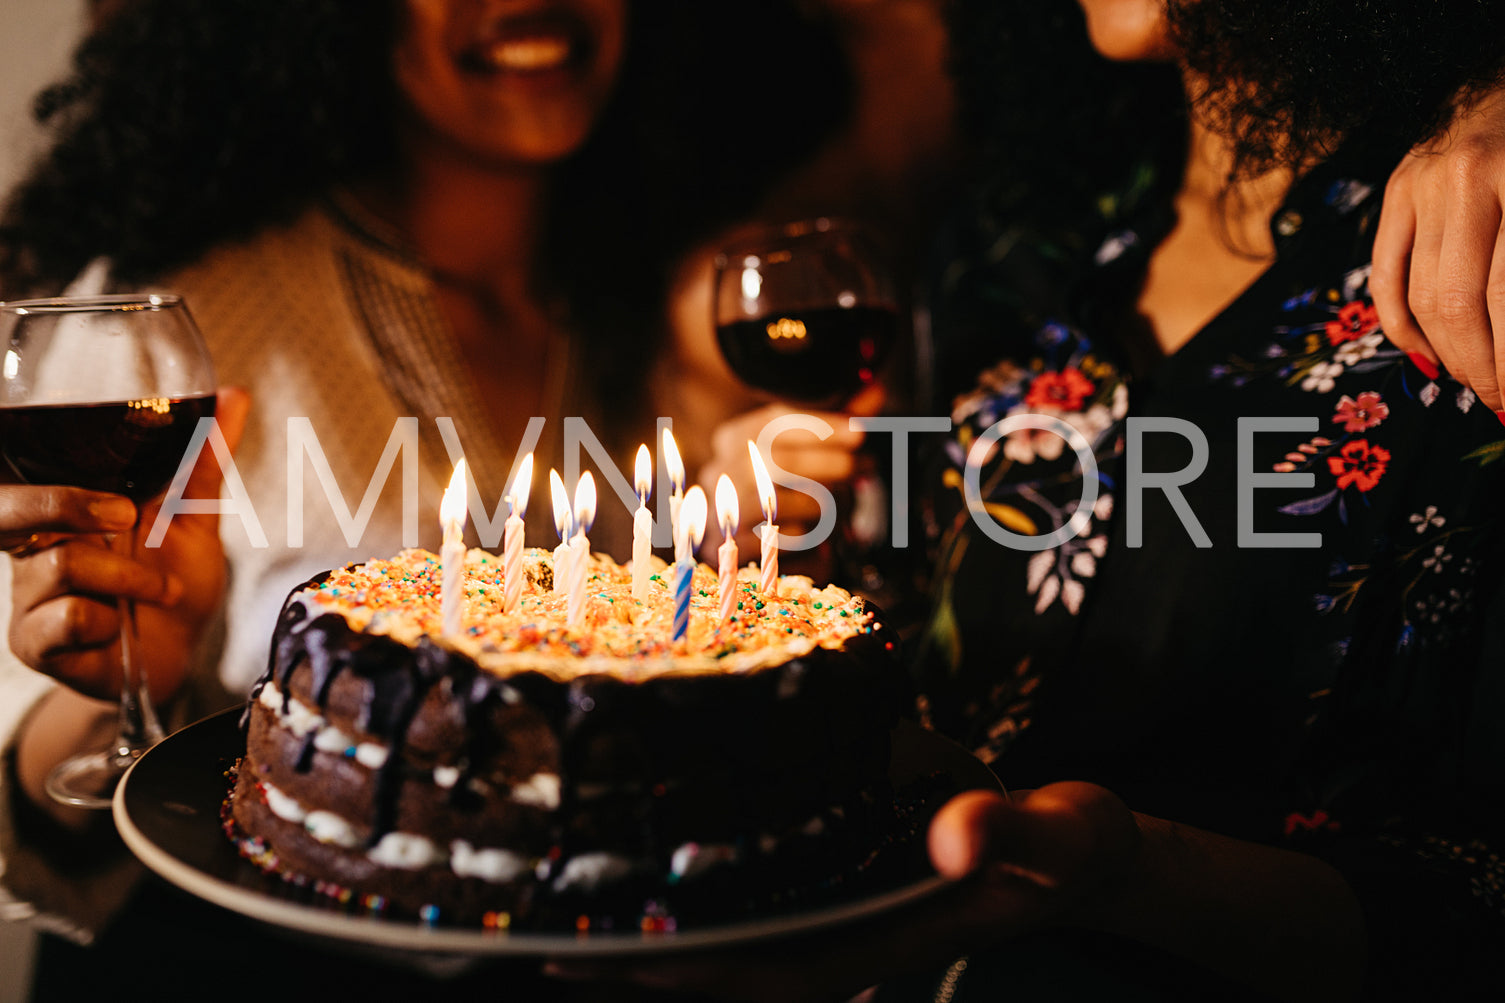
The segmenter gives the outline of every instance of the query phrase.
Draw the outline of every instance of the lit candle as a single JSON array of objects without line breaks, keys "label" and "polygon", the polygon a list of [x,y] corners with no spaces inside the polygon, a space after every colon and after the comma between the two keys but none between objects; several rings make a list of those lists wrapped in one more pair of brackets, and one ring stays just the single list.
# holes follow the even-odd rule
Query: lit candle
[{"label": "lit candle", "polygon": [[567,624],[572,626],[577,624],[583,611],[590,560],[588,534],[594,519],[597,497],[593,476],[590,472],[584,472],[577,484],[573,509],[574,533],[572,537],[570,563],[568,579]]},{"label": "lit candle", "polygon": [[533,453],[529,452],[520,463],[517,473],[505,499],[509,507],[509,514],[504,524],[503,572],[504,587],[503,612],[512,612],[517,608],[523,585],[522,559],[524,547],[524,521],[530,492],[533,463]]},{"label": "lit candle", "polygon": [[671,540],[677,549],[680,532],[680,516],[684,495],[685,469],[674,439],[670,430],[666,427],[663,432],[663,449],[666,469],[670,482],[670,514]]},{"label": "lit candle", "polygon": [[463,595],[463,576],[466,551],[463,541],[463,530],[467,509],[466,498],[467,482],[465,461],[463,457],[457,463],[440,505],[440,517],[443,536],[441,551],[441,609],[443,634],[448,637],[458,636],[462,629]]},{"label": "lit candle", "polygon": [[674,577],[674,608],[672,640],[678,642],[686,639],[688,633],[690,596],[696,563],[695,554],[704,531],[707,512],[707,503],[703,490],[697,485],[691,488],[683,500],[680,528],[676,543],[676,561]]},{"label": "lit candle", "polygon": [[551,468],[550,473],[551,496],[555,526],[560,538],[560,543],[553,552],[553,572],[551,592],[556,595],[565,593],[571,552],[572,516],[569,497],[557,471]]},{"label": "lit candle", "polygon": [[718,520],[724,538],[718,552],[720,623],[726,625],[732,613],[736,596],[738,553],[735,537],[739,521],[739,508],[736,490],[729,476],[724,473],[719,477],[716,489],[716,500]]},{"label": "lit candle", "polygon": [[761,593],[767,597],[778,597],[778,535],[776,497],[770,475],[754,443],[749,440],[748,445],[764,521],[761,530]]},{"label": "lit candle", "polygon": [[648,592],[649,562],[652,546],[652,517],[647,506],[652,484],[652,458],[645,444],[639,447],[635,462],[635,486],[639,501],[639,505],[634,514],[632,557],[632,599],[645,601]]}]

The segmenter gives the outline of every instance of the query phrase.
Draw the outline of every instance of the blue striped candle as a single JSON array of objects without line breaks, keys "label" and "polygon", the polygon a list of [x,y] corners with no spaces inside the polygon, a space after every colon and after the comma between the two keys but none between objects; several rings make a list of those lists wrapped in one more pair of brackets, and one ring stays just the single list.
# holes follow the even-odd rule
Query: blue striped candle
[{"label": "blue striped candle", "polygon": [[688,630],[690,594],[694,568],[694,561],[682,559],[676,562],[674,573],[674,606],[672,639],[676,642],[686,639]]},{"label": "blue striped candle", "polygon": [[676,562],[674,576],[674,611],[671,641],[678,642],[687,639],[689,620],[689,607],[696,561],[695,554],[704,533],[708,512],[707,498],[699,485],[694,485],[686,494],[681,507],[676,543]]}]

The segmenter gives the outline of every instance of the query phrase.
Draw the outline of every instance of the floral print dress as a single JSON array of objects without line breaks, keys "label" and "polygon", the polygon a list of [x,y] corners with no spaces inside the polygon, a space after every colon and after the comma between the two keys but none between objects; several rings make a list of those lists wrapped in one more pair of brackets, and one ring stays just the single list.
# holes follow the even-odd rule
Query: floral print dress
[{"label": "floral print dress", "polygon": [[[1178,352],[1132,369],[1126,351],[1132,302],[1152,248],[1170,227],[1168,200],[1151,198],[1114,222],[1061,309],[1020,326],[1017,311],[997,310],[1002,353],[953,404],[953,434],[930,460],[923,512],[933,553],[932,612],[917,640],[921,719],[973,748],[1010,787],[1081,778],[1107,785],[1135,809],[1228,834],[1320,853],[1346,873],[1368,910],[1377,953],[1389,939],[1430,952],[1425,967],[1457,973],[1505,952],[1505,872],[1493,848],[1505,809],[1505,553],[1505,424],[1459,383],[1387,343],[1368,292],[1369,259],[1382,185],[1337,159],[1298,183],[1273,225],[1278,257],[1269,269]],[[972,270],[970,282],[1002,285],[1039,272],[1019,249]]]}]

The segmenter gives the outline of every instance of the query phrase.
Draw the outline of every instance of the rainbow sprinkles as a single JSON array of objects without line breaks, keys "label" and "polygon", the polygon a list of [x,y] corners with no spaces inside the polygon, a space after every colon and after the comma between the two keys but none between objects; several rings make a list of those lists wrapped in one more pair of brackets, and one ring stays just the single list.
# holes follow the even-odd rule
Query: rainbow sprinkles
[{"label": "rainbow sprinkles", "polygon": [[332,571],[325,580],[299,594],[303,603],[343,616],[353,629],[412,644],[425,637],[466,654],[483,668],[500,674],[533,669],[562,679],[599,671],[631,678],[668,672],[747,671],[803,655],[818,645],[833,648],[874,629],[873,616],[861,599],[836,586],[818,587],[802,576],[781,576],[777,597],[763,593],[759,568],[751,563],[737,572],[731,614],[723,624],[718,572],[698,563],[692,581],[689,633],[683,642],[672,641],[673,598],[669,568],[655,558],[644,599],[632,598],[632,571],[601,554],[590,554],[583,611],[575,624],[568,623],[568,595],[553,592],[553,555],[536,547],[524,552],[521,568],[525,580],[513,611],[504,611],[506,584],[501,558],[476,548],[466,552],[462,579],[463,605],[461,632],[441,639],[443,566],[439,557],[420,548]]}]

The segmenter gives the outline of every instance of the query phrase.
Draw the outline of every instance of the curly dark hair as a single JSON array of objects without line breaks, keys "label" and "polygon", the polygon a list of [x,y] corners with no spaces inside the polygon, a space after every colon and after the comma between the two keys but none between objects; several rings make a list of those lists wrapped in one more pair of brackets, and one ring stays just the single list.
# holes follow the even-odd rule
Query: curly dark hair
[{"label": "curly dark hair", "polygon": [[[145,281],[196,258],[212,245],[293,216],[329,187],[388,167],[396,153],[393,131],[396,96],[390,68],[395,21],[393,0],[128,0],[80,45],[71,76],[38,96],[37,117],[53,133],[53,145],[13,193],[0,225],[0,277],[8,290],[44,291],[67,283],[91,258],[109,256],[121,281]],[[654,0],[632,4],[626,57],[612,102],[585,148],[561,165],[551,226],[550,290],[568,296],[593,250],[618,263],[624,245],[644,268],[661,265],[689,241],[743,212],[785,171],[799,162],[848,114],[850,79],[833,31],[788,4],[766,0]],[[755,94],[728,114],[717,81],[743,81]],[[800,73],[769,73],[769,54],[776,51]]]},{"label": "curly dark hair", "polygon": [[1208,94],[1194,95],[1201,113],[1234,139],[1235,177],[1249,177],[1276,165],[1297,167],[1330,154],[1339,143],[1352,142],[1396,153],[1434,137],[1447,124],[1455,108],[1501,82],[1505,47],[1488,41],[1505,37],[1505,6],[1494,0],[1395,0],[1385,3],[1351,0],[1169,0],[1169,24],[1190,68],[1209,80]]},{"label": "curly dark hair", "polygon": [[[1339,141],[1399,152],[1437,135],[1459,103],[1501,82],[1505,47],[1481,41],[1505,38],[1505,5],[1493,0],[1281,0],[1164,0],[1171,33],[1191,68],[1207,80],[1206,92],[1191,96],[1208,119],[1233,139],[1236,162],[1231,180],[1281,166],[1301,167],[1330,154]],[[1180,75],[1174,66],[1108,62],[1091,48],[1081,10],[1074,0],[951,0],[953,63],[958,79],[964,123],[979,145],[991,192],[1014,214],[1037,221],[1071,218],[1106,192],[1124,188],[1145,161],[1177,169],[1185,138],[1185,104]]]}]

